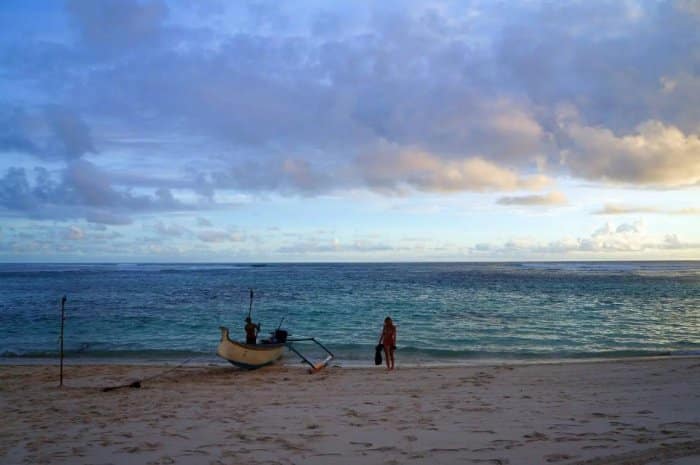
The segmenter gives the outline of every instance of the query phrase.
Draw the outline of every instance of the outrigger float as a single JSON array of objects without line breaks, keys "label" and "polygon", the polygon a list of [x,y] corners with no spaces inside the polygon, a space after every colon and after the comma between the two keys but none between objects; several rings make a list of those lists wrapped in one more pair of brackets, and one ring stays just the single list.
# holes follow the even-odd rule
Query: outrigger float
[{"label": "outrigger float", "polygon": [[[301,358],[303,362],[310,366],[310,372],[316,372],[326,367],[334,357],[333,353],[316,339],[312,337],[300,338],[287,338],[287,331],[280,329],[276,330],[270,341],[265,341],[259,344],[246,344],[229,339],[229,328],[221,326],[221,338],[217,350],[217,355],[225,359],[234,365],[247,370],[257,369],[271,364],[278,360],[283,354],[285,347]],[[316,344],[327,353],[326,357],[314,363],[297,349],[293,344],[307,341],[312,342]]]},{"label": "outrigger float", "polygon": [[[313,373],[325,368],[335,356],[331,351],[313,337],[297,338],[289,338],[287,330],[281,329],[281,321],[279,326],[271,335],[270,339],[262,341],[258,344],[250,344],[238,342],[230,339],[228,327],[220,326],[221,338],[217,350],[217,355],[225,359],[234,365],[247,370],[257,369],[271,364],[278,360],[283,354],[285,347],[301,358],[303,362],[310,366],[310,372]],[[294,344],[300,342],[312,342],[319,346],[327,355],[321,360],[314,363],[297,349]],[[248,318],[251,316],[254,292],[250,288],[250,302]]]}]

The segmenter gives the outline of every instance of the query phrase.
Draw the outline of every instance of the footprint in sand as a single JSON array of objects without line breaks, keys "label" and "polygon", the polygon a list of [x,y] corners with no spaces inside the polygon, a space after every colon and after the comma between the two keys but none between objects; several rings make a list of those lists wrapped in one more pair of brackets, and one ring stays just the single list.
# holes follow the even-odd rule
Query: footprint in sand
[{"label": "footprint in sand", "polygon": [[175,463],[174,459],[168,456],[163,456],[158,459],[159,460],[147,462],[147,465],[171,465]]},{"label": "footprint in sand", "polygon": [[524,435],[522,436],[528,440],[528,442],[535,441],[544,441],[549,439],[547,435],[546,434],[535,431],[533,433]]},{"label": "footprint in sand", "polygon": [[570,459],[574,458],[574,456],[572,456],[565,454],[551,454],[544,456],[544,458],[547,462],[552,463]]},{"label": "footprint in sand", "polygon": [[388,452],[392,451],[397,450],[396,447],[390,446],[382,446],[370,449],[370,450],[374,451],[383,452]]}]

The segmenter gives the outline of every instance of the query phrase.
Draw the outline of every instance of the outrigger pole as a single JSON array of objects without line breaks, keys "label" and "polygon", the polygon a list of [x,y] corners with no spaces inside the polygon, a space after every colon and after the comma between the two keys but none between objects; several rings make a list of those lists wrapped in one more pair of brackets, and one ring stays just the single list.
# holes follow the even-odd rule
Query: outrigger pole
[{"label": "outrigger pole", "polygon": [[[318,341],[313,337],[308,338],[288,339],[286,343],[286,346],[295,353],[306,363],[310,366],[310,373],[314,373],[319,371],[327,366],[330,361],[334,358],[334,354],[326,347]],[[321,347],[328,355],[322,360],[314,364],[306,357],[294,347],[292,343],[302,341],[311,341],[315,343]]]},{"label": "outrigger pole", "polygon": [[67,298],[64,294],[61,300],[61,314],[60,337],[59,339],[60,343],[60,372],[59,387],[63,387],[63,370],[64,348],[64,326],[65,316],[64,309]]}]

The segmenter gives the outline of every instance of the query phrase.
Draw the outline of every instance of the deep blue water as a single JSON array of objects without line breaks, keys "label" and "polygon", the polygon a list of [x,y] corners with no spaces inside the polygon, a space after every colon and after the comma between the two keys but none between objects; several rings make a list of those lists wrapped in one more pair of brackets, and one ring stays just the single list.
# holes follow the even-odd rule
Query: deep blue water
[{"label": "deep blue water", "polygon": [[295,336],[316,336],[337,354],[339,361],[351,364],[371,364],[384,316],[391,315],[398,327],[397,363],[459,363],[478,360],[548,359],[700,353],[700,262],[570,262],[562,263],[285,264],[250,265],[180,264],[0,264],[0,363],[51,358],[57,356],[61,295],[67,295],[65,338],[67,356],[74,360],[135,361],[175,361],[192,357],[202,361],[215,361],[220,325],[230,326],[233,335],[243,337],[243,321],[248,311],[248,288],[254,288],[253,320],[262,322],[263,332],[273,331],[284,317],[283,326]]}]

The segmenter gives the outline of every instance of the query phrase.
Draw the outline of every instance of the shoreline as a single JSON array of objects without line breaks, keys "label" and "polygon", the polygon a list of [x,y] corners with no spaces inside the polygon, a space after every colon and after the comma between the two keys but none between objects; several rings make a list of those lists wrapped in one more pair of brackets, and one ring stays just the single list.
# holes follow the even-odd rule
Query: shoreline
[{"label": "shoreline", "polygon": [[[683,354],[672,353],[643,356],[633,356],[546,358],[510,358],[498,359],[494,358],[474,359],[467,359],[452,361],[437,361],[403,362],[397,359],[397,368],[410,369],[457,368],[511,366],[578,364],[655,360],[688,359],[700,359],[700,353],[693,353]],[[93,357],[64,358],[64,367],[77,366],[157,366],[170,367],[180,365],[184,366],[201,367],[222,366],[236,368],[217,356],[196,356],[184,359],[179,358],[175,359],[166,358],[158,359],[152,359]],[[0,367],[7,366],[59,366],[58,358],[32,357],[0,357]],[[356,360],[334,359],[329,364],[337,368],[348,369],[377,369],[372,362]],[[283,358],[273,365],[292,368],[298,365],[305,366],[290,354],[286,354]]]},{"label": "shoreline", "polygon": [[[399,365],[393,373],[379,367],[349,368],[331,367],[312,375],[296,367],[276,365],[254,371],[242,371],[228,365],[200,366],[66,365],[65,387],[59,390],[57,366],[4,366],[0,373],[0,398],[6,406],[6,419],[0,431],[0,462],[11,464],[37,463],[66,464],[228,464],[233,463],[328,464],[468,464],[653,465],[689,465],[700,460],[700,356],[613,361],[458,367],[407,368]],[[141,389],[125,388],[103,392],[102,388],[126,385],[140,379]]]}]

